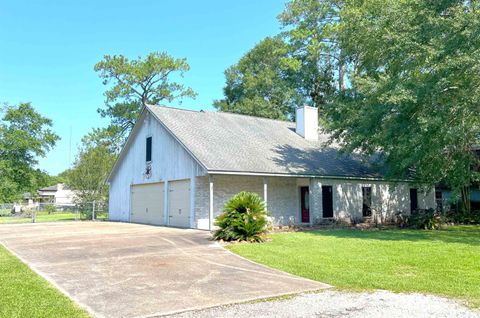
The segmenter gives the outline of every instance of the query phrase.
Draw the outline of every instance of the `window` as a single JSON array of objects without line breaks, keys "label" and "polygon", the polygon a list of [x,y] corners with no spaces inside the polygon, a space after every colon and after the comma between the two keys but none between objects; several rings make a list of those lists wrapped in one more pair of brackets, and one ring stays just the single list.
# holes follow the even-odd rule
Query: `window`
[{"label": "window", "polygon": [[418,196],[417,189],[415,188],[411,188],[410,191],[410,208],[412,214],[418,210]]},{"label": "window", "polygon": [[333,191],[332,186],[322,186],[322,200],[323,218],[332,218],[333,216]]},{"label": "window", "polygon": [[371,207],[372,205],[372,188],[370,187],[362,187],[362,199],[363,197],[362,211],[363,217],[369,217],[372,215],[372,211]]},{"label": "window", "polygon": [[309,187],[302,187],[300,188],[301,194],[301,215],[302,223],[309,223],[310,221],[309,201]]},{"label": "window", "polygon": [[152,160],[152,137],[147,137],[146,140],[146,160],[147,162],[151,162]]},{"label": "window", "polygon": [[435,191],[436,207],[438,212],[442,212],[443,210],[443,199],[442,192],[441,190],[437,190]]}]

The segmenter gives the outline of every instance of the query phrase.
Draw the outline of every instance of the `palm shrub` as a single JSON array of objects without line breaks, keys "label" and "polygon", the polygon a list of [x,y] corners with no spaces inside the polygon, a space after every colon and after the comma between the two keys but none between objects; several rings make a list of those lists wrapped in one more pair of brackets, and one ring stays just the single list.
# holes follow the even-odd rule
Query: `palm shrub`
[{"label": "palm shrub", "polygon": [[214,238],[218,240],[233,241],[263,242],[266,238],[267,226],[268,222],[267,217],[267,213],[264,202],[257,194],[250,192],[240,192],[228,200],[223,209],[223,213],[216,218],[215,225],[220,228],[213,233]]}]

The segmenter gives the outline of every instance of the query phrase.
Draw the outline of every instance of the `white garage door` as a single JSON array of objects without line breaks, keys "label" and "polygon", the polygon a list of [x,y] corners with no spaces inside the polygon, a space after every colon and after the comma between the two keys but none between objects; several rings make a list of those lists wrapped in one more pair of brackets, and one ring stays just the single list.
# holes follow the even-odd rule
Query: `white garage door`
[{"label": "white garage door", "polygon": [[164,183],[153,183],[151,184],[132,185],[131,190],[131,196],[132,200],[131,209],[131,222],[145,224],[164,225]]},{"label": "white garage door", "polygon": [[169,207],[169,226],[189,228],[190,226],[190,181],[188,178],[187,180],[169,181],[169,201],[168,199]]}]

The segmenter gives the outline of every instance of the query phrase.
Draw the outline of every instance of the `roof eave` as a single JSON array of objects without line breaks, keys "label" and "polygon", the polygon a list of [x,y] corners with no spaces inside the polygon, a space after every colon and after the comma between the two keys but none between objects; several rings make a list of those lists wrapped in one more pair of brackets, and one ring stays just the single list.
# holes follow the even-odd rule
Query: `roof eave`
[{"label": "roof eave", "polygon": [[382,177],[372,177],[350,176],[341,176],[329,175],[313,174],[291,173],[283,173],[261,172],[238,171],[220,170],[207,170],[208,174],[215,175],[233,175],[246,176],[283,177],[313,178],[331,179],[348,180],[371,181],[378,181],[401,182],[412,182],[412,180],[394,179],[386,179]]},{"label": "roof eave", "polygon": [[110,172],[105,180],[106,182],[110,182],[119,165],[121,161],[125,155],[126,150],[130,144],[139,129],[139,119],[141,119],[145,112],[146,108],[145,106],[144,106],[141,111],[133,128],[129,135],[125,144],[122,148]]}]

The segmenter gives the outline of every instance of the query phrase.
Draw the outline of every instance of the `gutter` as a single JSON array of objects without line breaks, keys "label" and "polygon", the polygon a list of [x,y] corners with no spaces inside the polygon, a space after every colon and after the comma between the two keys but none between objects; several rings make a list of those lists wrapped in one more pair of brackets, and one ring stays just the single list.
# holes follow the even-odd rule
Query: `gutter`
[{"label": "gutter", "polygon": [[326,175],[304,174],[297,174],[279,173],[257,172],[241,172],[237,171],[217,170],[207,170],[207,174],[220,175],[228,175],[251,176],[261,176],[268,177],[266,176],[279,177],[307,178],[333,179],[346,180],[373,181],[396,182],[414,182],[411,180],[394,179],[390,180],[379,177],[367,177],[345,176],[334,176]]}]

